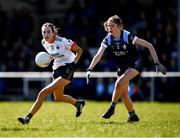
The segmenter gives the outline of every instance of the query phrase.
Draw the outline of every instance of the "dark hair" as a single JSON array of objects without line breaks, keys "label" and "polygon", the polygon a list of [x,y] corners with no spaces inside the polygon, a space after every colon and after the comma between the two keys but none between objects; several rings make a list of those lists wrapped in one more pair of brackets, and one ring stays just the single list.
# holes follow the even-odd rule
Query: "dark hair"
[{"label": "dark hair", "polygon": [[111,21],[118,25],[118,26],[123,25],[123,21],[122,20],[119,16],[115,15],[114,15],[110,17],[109,18],[108,20],[104,22],[104,28],[107,32],[108,31],[107,26],[107,21]]},{"label": "dark hair", "polygon": [[56,32],[54,33],[58,34],[58,30],[61,28],[58,28],[51,23],[47,22],[43,24],[42,27],[44,26],[45,27],[50,27],[53,33]]}]

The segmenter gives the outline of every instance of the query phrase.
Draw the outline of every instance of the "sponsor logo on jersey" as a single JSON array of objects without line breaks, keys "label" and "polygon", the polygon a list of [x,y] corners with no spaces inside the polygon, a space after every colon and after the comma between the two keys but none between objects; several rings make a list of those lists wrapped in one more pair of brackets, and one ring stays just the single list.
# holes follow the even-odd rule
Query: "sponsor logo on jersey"
[{"label": "sponsor logo on jersey", "polygon": [[125,43],[122,47],[125,49],[126,49],[127,45],[126,47]]},{"label": "sponsor logo on jersey", "polygon": [[51,54],[52,57],[57,58],[63,58],[65,56],[63,54],[55,53],[56,54]]},{"label": "sponsor logo on jersey", "polygon": [[121,56],[126,55],[127,52],[128,54],[128,51],[113,51],[114,55],[117,56]]}]

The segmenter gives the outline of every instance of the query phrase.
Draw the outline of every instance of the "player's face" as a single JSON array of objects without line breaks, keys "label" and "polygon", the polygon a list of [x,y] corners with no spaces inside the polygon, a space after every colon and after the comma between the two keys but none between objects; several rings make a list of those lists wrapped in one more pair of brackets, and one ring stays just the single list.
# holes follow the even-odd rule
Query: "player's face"
[{"label": "player's face", "polygon": [[110,20],[108,20],[107,24],[108,32],[112,34],[112,35],[116,35],[120,30],[119,26],[117,24]]},{"label": "player's face", "polygon": [[51,43],[53,42],[55,37],[55,33],[53,33],[51,27],[47,27],[43,26],[42,29],[41,28],[43,38],[48,42]]}]

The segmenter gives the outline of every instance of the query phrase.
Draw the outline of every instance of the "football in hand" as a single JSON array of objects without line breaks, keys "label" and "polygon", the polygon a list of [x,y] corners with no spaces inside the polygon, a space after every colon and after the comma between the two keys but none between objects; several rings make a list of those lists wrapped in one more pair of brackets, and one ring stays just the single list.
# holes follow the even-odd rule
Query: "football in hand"
[{"label": "football in hand", "polygon": [[42,68],[44,68],[48,66],[52,60],[51,56],[46,52],[41,52],[37,53],[37,55],[35,57],[35,61],[36,65],[37,65]]}]

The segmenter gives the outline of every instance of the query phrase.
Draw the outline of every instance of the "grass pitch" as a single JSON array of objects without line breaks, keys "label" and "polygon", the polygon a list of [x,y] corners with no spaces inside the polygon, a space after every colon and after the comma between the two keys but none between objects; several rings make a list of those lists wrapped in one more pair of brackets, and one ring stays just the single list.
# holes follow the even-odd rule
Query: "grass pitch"
[{"label": "grass pitch", "polygon": [[29,125],[24,125],[20,124],[17,120],[18,117],[27,114],[33,103],[34,102],[0,102],[0,137],[180,137],[180,103],[163,103],[135,102],[134,104],[136,111],[140,118],[140,122],[134,123],[127,123],[128,114],[124,106],[121,102],[116,106],[116,110],[114,115],[110,119],[106,120],[100,117],[108,107],[110,102],[103,102],[87,101],[82,114],[79,118],[75,118],[75,109],[72,105],[64,103],[46,102],[43,105],[40,111],[33,117]]}]

